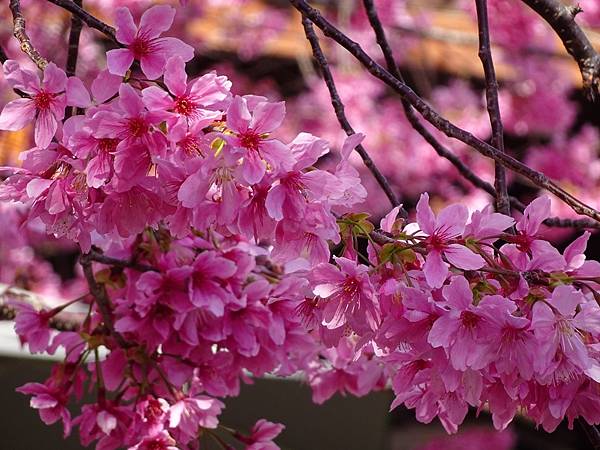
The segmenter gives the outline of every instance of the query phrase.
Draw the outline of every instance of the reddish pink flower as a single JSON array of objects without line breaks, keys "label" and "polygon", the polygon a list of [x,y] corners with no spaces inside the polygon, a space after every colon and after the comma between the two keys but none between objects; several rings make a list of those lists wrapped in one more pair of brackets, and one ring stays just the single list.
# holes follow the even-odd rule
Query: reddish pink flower
[{"label": "reddish pink flower", "polygon": [[4,63],[4,70],[5,78],[12,87],[29,94],[31,98],[22,98],[9,102],[0,113],[0,129],[13,131],[22,129],[29,123],[35,119],[34,137],[36,145],[41,148],[48,147],[58,128],[60,122],[64,116],[64,110],[67,103],[64,92],[67,85],[67,78],[64,72],[53,63],[48,64],[44,72],[44,77],[41,83],[37,75],[29,70],[20,69],[16,61],[9,60]]},{"label": "reddish pink flower", "polygon": [[30,401],[31,407],[39,410],[40,418],[45,424],[50,425],[60,420],[63,420],[64,434],[66,436],[70,435],[71,425],[71,416],[66,406],[67,402],[68,394],[62,387],[54,388],[46,384],[36,383],[28,383],[16,389],[17,392],[33,396]]},{"label": "reddish pink flower", "polygon": [[218,423],[218,416],[225,405],[220,400],[203,395],[193,397],[186,397],[179,400],[170,407],[169,414],[169,427],[172,429],[177,429],[179,439],[184,445],[196,438],[200,427],[213,429],[217,427]]},{"label": "reddish pink flower", "polygon": [[429,205],[429,197],[427,193],[422,194],[417,206],[417,221],[422,231],[428,235],[426,242],[429,250],[423,269],[428,284],[432,287],[437,288],[442,286],[448,274],[448,266],[443,257],[447,259],[449,263],[459,268],[469,270],[475,270],[485,266],[485,260],[463,245],[455,242],[463,234],[468,217],[468,209],[462,205],[452,205],[444,208],[436,218]]},{"label": "reddish pink flower", "polygon": [[279,446],[272,442],[283,430],[285,427],[284,425],[271,422],[261,418],[252,428],[250,436],[239,436],[240,440],[247,444],[246,450],[279,450]]},{"label": "reddish pink flower", "polygon": [[107,52],[107,63],[110,73],[117,75],[124,76],[134,60],[139,60],[142,71],[150,79],[155,79],[162,75],[168,58],[174,56],[179,56],[185,61],[191,60],[195,54],[193,48],[175,37],[158,37],[171,27],[175,14],[175,9],[167,5],[158,5],[149,9],[142,15],[139,28],[135,24],[128,8],[124,7],[118,8],[116,12],[116,39],[127,47],[123,49],[117,49]]},{"label": "reddish pink flower", "polygon": [[541,368],[545,365],[548,369],[545,374],[550,376],[559,381],[569,381],[585,372],[590,372],[594,365],[584,340],[585,333],[593,333],[597,335],[600,328],[600,309],[595,302],[587,302],[582,293],[571,286],[561,285],[555,289],[549,302],[539,301],[534,304],[532,312],[532,327],[540,342],[541,346],[537,359]]},{"label": "reddish pink flower", "polygon": [[15,302],[16,313],[15,324],[15,330],[21,341],[27,343],[30,352],[35,353],[43,352],[47,350],[50,337],[49,320],[52,316],[46,311],[39,311],[29,304],[19,302]]},{"label": "reddish pink flower", "polygon": [[236,152],[243,156],[242,174],[247,184],[255,184],[261,181],[266,172],[268,163],[272,172],[277,173],[281,170],[290,170],[294,161],[289,148],[277,139],[269,139],[268,135],[280,126],[285,116],[285,107],[283,102],[271,103],[264,101],[257,101],[251,98],[236,96],[227,111],[227,126],[234,132],[234,136],[224,136]]},{"label": "reddish pink flower", "polygon": [[461,276],[456,276],[449,285],[443,287],[443,295],[446,300],[447,311],[436,320],[431,329],[427,341],[434,347],[443,347],[449,356],[450,361],[455,369],[463,371],[468,368],[481,369],[487,365],[493,357],[490,337],[497,333],[496,326],[482,313],[486,312],[490,315],[497,313],[495,305],[497,299],[489,296],[484,298],[476,307],[473,303],[473,294],[467,280]]},{"label": "reddish pink flower", "polygon": [[168,59],[165,69],[164,80],[169,92],[165,91],[157,86],[151,86],[143,90],[142,94],[144,103],[149,110],[168,111],[172,114],[169,133],[174,134],[173,139],[177,140],[182,138],[190,125],[198,121],[210,121],[221,117],[222,113],[218,111],[214,111],[215,107],[225,106],[225,102],[230,96],[231,83],[225,76],[217,76],[214,72],[206,74],[194,80],[188,85],[184,61],[179,55]]},{"label": "reddish pink flower", "polygon": [[322,324],[331,330],[343,327],[347,322],[356,332],[363,333],[370,329],[375,330],[381,321],[378,301],[368,275],[368,267],[357,264],[345,258],[334,258],[339,268],[329,264],[321,264],[314,268],[313,275],[315,286],[313,292],[323,299],[323,309]]}]

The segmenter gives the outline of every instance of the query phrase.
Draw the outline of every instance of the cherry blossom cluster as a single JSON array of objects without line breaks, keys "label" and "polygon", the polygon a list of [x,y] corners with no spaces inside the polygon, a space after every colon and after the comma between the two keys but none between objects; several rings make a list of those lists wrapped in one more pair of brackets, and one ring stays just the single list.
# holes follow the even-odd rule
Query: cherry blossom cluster
[{"label": "cherry blossom cluster", "polygon": [[[107,67],[90,84],[66,74],[51,62],[41,76],[10,59],[3,66],[5,80],[23,96],[6,104],[0,115],[0,130],[19,130],[33,122],[35,147],[21,153],[22,167],[4,169],[10,174],[0,186],[0,200],[24,204],[28,224],[41,224],[49,234],[79,243],[89,293],[82,298],[83,312],[76,331],[51,331],[51,322],[74,302],[43,309],[17,304],[16,331],[33,352],[65,353],[45,383],[29,383],[18,390],[32,396],[31,405],[47,425],[61,421],[66,435],[76,426],[83,445],[95,442],[98,449],[197,449],[203,439],[213,439],[223,446],[235,441],[253,450],[278,448],[273,440],[284,428],[261,418],[249,432],[232,431],[218,423],[225,397],[238,395],[241,383],[258,376],[303,374],[312,387],[314,400],[321,403],[337,392],[360,395],[392,385],[396,398],[392,406],[406,405],[425,423],[437,417],[449,432],[456,432],[470,407],[490,410],[496,428],[504,429],[519,412],[551,432],[564,418],[600,424],[600,308],[597,303],[600,263],[585,260],[586,232],[561,253],[539,234],[541,224],[550,214],[550,199],[542,196],[530,204],[518,221],[487,208],[471,213],[464,205],[452,204],[435,215],[423,193],[416,208],[416,223],[398,219],[398,206],[388,213],[376,231],[367,214],[348,212],[366,199],[366,191],[349,157],[365,136],[356,133],[345,140],[334,168],[323,170],[317,162],[331,150],[327,141],[303,132],[288,143],[276,136],[285,116],[285,105],[257,95],[233,96],[229,79],[211,72],[188,81],[185,64],[194,57],[194,49],[177,38],[164,36],[173,23],[175,10],[165,5],[148,9],[137,24],[126,7],[116,10],[116,37],[122,47],[107,52]],[[94,391],[97,401],[82,405],[73,418],[66,404],[82,398],[84,390]]]}]

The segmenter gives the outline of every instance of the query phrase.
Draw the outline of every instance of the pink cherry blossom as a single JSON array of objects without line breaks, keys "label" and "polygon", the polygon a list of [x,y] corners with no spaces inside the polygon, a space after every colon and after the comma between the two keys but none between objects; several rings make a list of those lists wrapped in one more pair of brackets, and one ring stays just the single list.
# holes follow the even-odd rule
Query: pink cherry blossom
[{"label": "pink cherry blossom", "polygon": [[0,114],[0,129],[13,131],[21,129],[35,119],[34,137],[37,146],[41,148],[48,147],[59,127],[59,121],[63,119],[66,103],[65,90],[67,86],[67,78],[64,72],[53,63],[49,63],[44,72],[44,77],[41,83],[37,75],[26,69],[20,69],[17,62],[13,60],[9,60],[4,63],[4,71],[5,77],[11,86],[28,94],[32,98],[23,98],[11,101],[4,108]]},{"label": "pink cherry blossom", "polygon": [[463,245],[456,243],[456,238],[460,237],[464,230],[468,217],[468,210],[463,205],[452,205],[441,211],[436,219],[429,205],[429,196],[423,193],[417,206],[417,221],[422,231],[428,235],[426,240],[429,250],[423,270],[429,284],[433,287],[441,287],[448,274],[448,265],[443,259],[444,255],[449,263],[461,269],[473,270],[481,268],[485,263],[482,257],[478,255]]},{"label": "pink cherry blossom", "polygon": [[138,29],[128,8],[124,7],[118,8],[116,12],[116,37],[118,41],[126,46],[126,48],[107,51],[107,63],[110,73],[117,75],[124,76],[135,60],[139,61],[143,73],[150,79],[155,79],[162,75],[168,57],[179,56],[185,61],[192,60],[194,53],[193,48],[175,37],[158,37],[172,26],[176,10],[169,5],[158,5],[149,9],[143,14]]}]

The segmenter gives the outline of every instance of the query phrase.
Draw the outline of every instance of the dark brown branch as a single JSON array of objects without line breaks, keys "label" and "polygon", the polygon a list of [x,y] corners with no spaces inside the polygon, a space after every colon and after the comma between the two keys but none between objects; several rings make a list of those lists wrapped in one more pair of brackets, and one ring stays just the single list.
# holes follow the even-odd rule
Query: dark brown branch
[{"label": "dark brown branch", "polygon": [[13,18],[13,36],[19,41],[21,50],[33,61],[40,70],[44,70],[48,64],[48,61],[43,57],[40,54],[35,48],[26,32],[26,22],[24,17],[21,12],[20,4],[20,0],[10,0],[9,5]]},{"label": "dark brown branch", "polygon": [[[71,21],[71,25],[68,46],[68,53],[66,67],[66,72],[67,76],[74,76],[76,73],[80,38],[83,22],[77,15],[73,14]],[[80,7],[82,6],[82,0],[72,0],[76,5]]]},{"label": "dark brown branch", "polygon": [[[339,123],[348,136],[355,134],[354,130],[350,124],[345,114],[345,108],[337,90],[328,62],[320,46],[318,38],[312,26],[311,22],[303,17],[302,21],[306,36],[311,46],[314,58],[316,60],[330,95],[332,105]],[[357,153],[360,155],[365,165],[373,175],[393,206],[398,206],[400,203],[398,199],[385,176],[379,170],[363,146],[360,143],[356,148]],[[401,214],[404,218],[408,217],[407,211],[402,208]]]},{"label": "dark brown branch", "polygon": [[[484,70],[485,80],[485,88],[487,108],[492,130],[492,136],[491,143],[497,150],[503,153],[505,152],[504,143],[504,134],[498,98],[498,85],[491,50],[487,6],[487,0],[476,0],[477,21],[478,25],[479,45],[479,56]],[[500,163],[495,162],[495,177],[494,186],[497,193],[495,200],[496,210],[506,215],[510,215],[510,203],[508,194],[505,169]]]},{"label": "dark brown branch", "polygon": [[87,255],[90,260],[103,264],[115,267],[122,268],[131,268],[140,272],[153,271],[158,272],[159,270],[151,266],[139,263],[132,261],[123,260],[107,256],[92,249]]},{"label": "dark brown branch", "polygon": [[92,266],[92,259],[89,253],[81,255],[80,260],[86,280],[89,286],[90,292],[93,297],[103,319],[105,325],[109,332],[116,340],[120,347],[127,348],[131,346],[120,333],[115,330],[110,300],[108,294],[104,285],[97,282],[95,278]]},{"label": "dark brown branch", "polygon": [[303,0],[290,0],[290,3],[322,30],[326,36],[331,38],[343,47],[359,61],[371,74],[385,83],[410,102],[413,107],[430,123],[445,134],[462,142],[473,148],[483,155],[496,161],[533,182],[537,186],[552,193],[567,204],[577,213],[600,221],[600,212],[582,202],[567,192],[542,173],[536,171],[512,157],[499,151],[489,144],[479,139],[469,132],[460,128],[440,115],[404,83],[398,80],[366,54],[360,45],[349,38],[329,22],[315,9],[311,7]]},{"label": "dark brown branch", "polygon": [[544,19],[553,29],[559,37],[568,53],[574,58],[578,65],[583,79],[583,86],[590,98],[595,98],[600,91],[600,57],[583,31],[575,21],[575,16],[582,10],[577,6],[566,6],[559,0],[522,0],[526,4]]},{"label": "dark brown branch", "polygon": [[103,22],[87,12],[71,0],[47,0],[50,2],[72,13],[80,19],[89,27],[97,30],[103,33],[110,39],[116,42],[115,32],[116,32],[114,28]]}]

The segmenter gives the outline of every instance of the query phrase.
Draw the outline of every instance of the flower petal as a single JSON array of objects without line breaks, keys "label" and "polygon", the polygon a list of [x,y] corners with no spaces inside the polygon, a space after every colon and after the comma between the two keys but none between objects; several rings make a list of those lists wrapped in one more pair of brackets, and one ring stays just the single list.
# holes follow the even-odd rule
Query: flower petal
[{"label": "flower petal", "polygon": [[149,39],[155,38],[170,28],[173,22],[176,12],[174,8],[168,5],[157,5],[145,11],[140,20],[139,34]]},{"label": "flower petal", "polygon": [[128,49],[115,49],[107,52],[107,66],[110,73],[115,75],[124,76],[133,63],[134,59],[133,53]]},{"label": "flower petal", "polygon": [[121,7],[116,10],[115,24],[116,28],[116,37],[119,42],[125,44],[131,44],[134,40],[136,36],[137,32],[137,28],[135,24],[132,16],[128,8],[125,7]]},{"label": "flower petal", "polygon": [[0,114],[0,130],[16,131],[21,129],[34,119],[36,110],[33,100],[26,98],[22,98],[7,103]]}]

